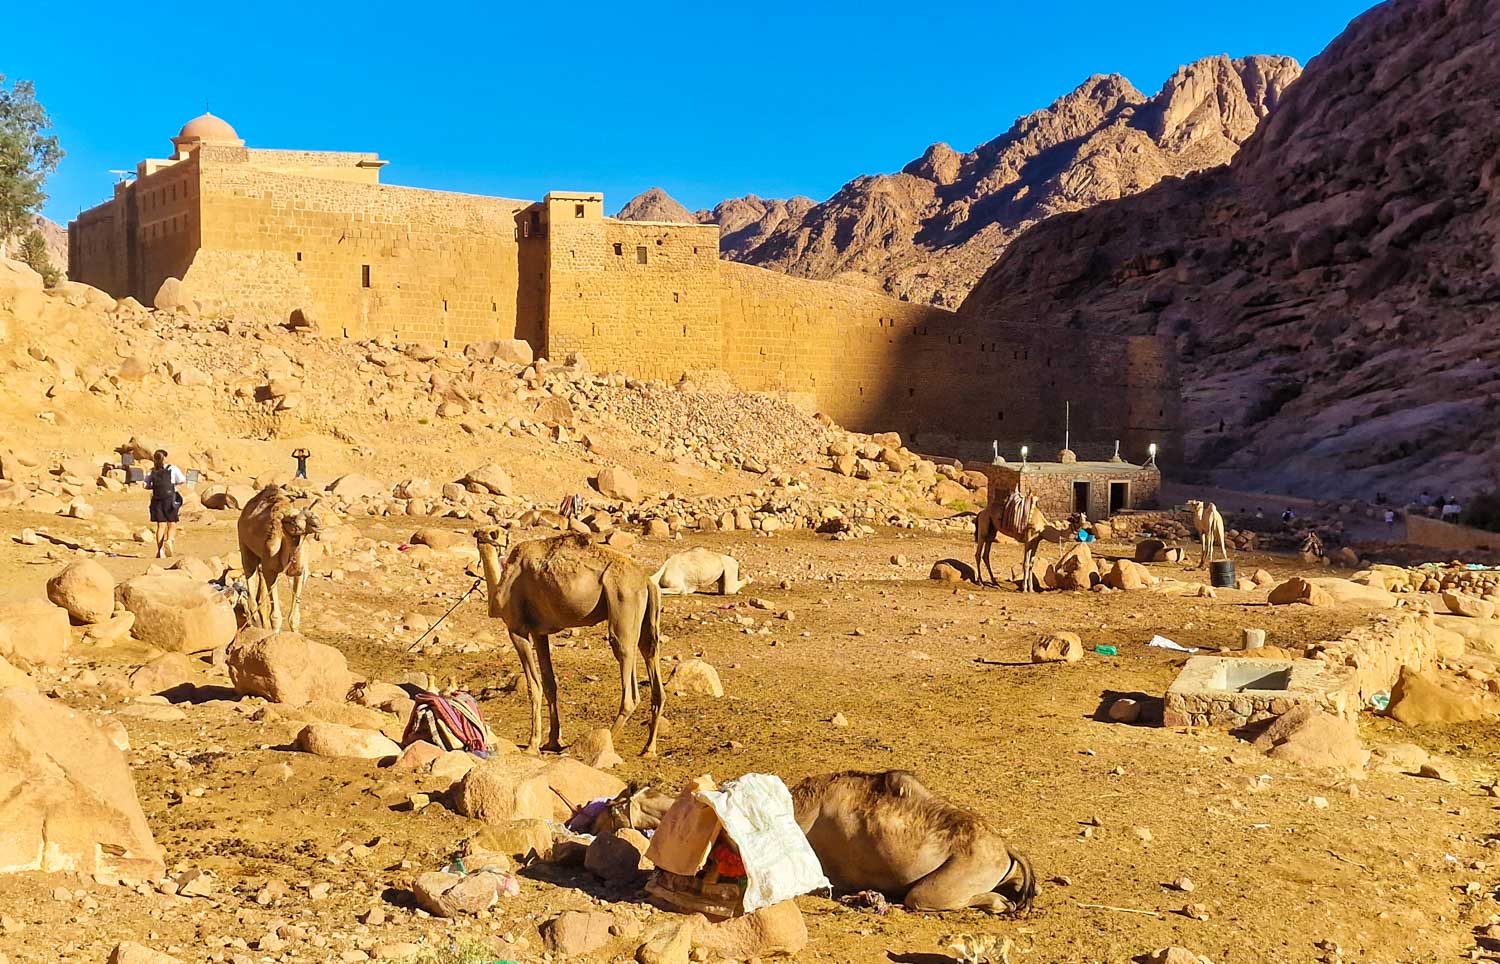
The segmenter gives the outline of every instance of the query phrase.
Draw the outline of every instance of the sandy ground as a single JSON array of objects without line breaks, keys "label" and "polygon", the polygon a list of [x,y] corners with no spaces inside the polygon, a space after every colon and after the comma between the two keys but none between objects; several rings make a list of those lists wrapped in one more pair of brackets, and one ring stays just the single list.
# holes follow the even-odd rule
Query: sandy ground
[{"label": "sandy ground", "polygon": [[[1116,694],[1141,694],[1159,719],[1159,699],[1185,657],[1143,645],[1155,633],[1194,647],[1234,646],[1242,626],[1266,627],[1271,642],[1293,647],[1342,634],[1362,618],[1344,611],[1270,607],[1234,591],[1211,600],[1152,594],[1038,594],[942,585],[925,579],[932,560],[973,552],[965,535],[882,530],[874,537],[840,543],[806,533],[709,535],[684,543],[642,541],[632,555],[652,568],[668,553],[695,543],[734,553],[757,582],[740,597],[667,598],[663,620],[669,660],[700,654],[720,670],[727,696],[672,698],[661,758],[635,758],[645,730],[635,721],[620,741],[621,777],[671,789],[695,774],[776,773],[791,783],[810,773],[847,769],[913,768],[932,790],[989,815],[1035,863],[1044,884],[1034,913],[1020,919],[859,912],[813,896],[799,899],[812,936],[801,960],[942,962],[940,937],[963,931],[1012,937],[1014,962],[1123,962],[1167,944],[1183,945],[1219,964],[1328,961],[1409,962],[1471,959],[1476,929],[1498,919],[1492,863],[1496,804],[1479,785],[1493,775],[1500,741],[1490,726],[1417,731],[1367,717],[1361,725],[1367,744],[1410,741],[1454,756],[1457,785],[1383,771],[1356,782],[1271,761],[1225,732],[1106,723],[1100,711]],[[251,719],[255,706],[227,699],[186,706],[187,720],[161,723],[123,717],[140,799],[172,871],[207,867],[222,878],[217,896],[192,900],[106,887],[63,875],[0,877],[0,950],[14,962],[103,961],[116,941],[136,939],[189,960],[331,960],[396,939],[442,946],[464,934],[486,939],[505,960],[542,960],[537,926],[561,910],[607,903],[643,919],[656,915],[634,894],[606,893],[582,871],[528,871],[520,893],[485,918],[448,922],[416,916],[405,888],[416,873],[440,867],[479,826],[438,804],[404,813],[414,780],[361,761],[318,759],[283,749],[298,726]],[[500,688],[516,669],[515,655],[474,597],[439,632],[439,653],[411,656],[394,622],[408,611],[435,618],[471,583],[459,558],[310,581],[304,632],[345,651],[355,671],[392,682],[418,671],[469,681],[497,734],[525,741],[525,693]],[[566,742],[608,721],[616,698],[614,668],[600,628],[555,641]],[[73,680],[85,667],[102,677],[125,674],[146,655],[128,646],[89,651],[43,685],[72,705],[109,715],[123,704]],[[36,596],[63,556],[8,541],[0,545],[0,596]],[[1073,664],[1030,664],[1031,641],[1056,628],[1120,650]],[[204,557],[233,550],[231,516],[185,530],[180,548]],[[285,922],[304,929],[281,953],[250,950],[257,938]],[[358,520],[364,534],[398,541],[412,530],[411,520]],[[0,533],[43,522],[58,532],[82,524],[0,511]],[[1300,571],[1294,559],[1240,555],[1242,571],[1262,564],[1279,577]],[[140,497],[97,498],[100,508],[133,521]],[[142,556],[107,560],[118,576],[144,571],[152,562]],[[252,898],[272,879],[286,883],[287,895],[262,906]],[[1207,906],[1207,921],[1180,913],[1189,901]],[[369,927],[358,918],[379,906],[386,922]],[[1185,875],[1197,885],[1190,895],[1167,886]],[[1199,574],[1159,565],[1158,571],[1193,580]]]}]

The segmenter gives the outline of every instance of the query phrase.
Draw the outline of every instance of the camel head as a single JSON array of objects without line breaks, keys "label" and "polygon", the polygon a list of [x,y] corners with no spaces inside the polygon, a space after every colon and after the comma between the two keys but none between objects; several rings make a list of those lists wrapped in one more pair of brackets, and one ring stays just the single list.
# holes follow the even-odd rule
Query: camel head
[{"label": "camel head", "polygon": [[1196,516],[1201,515],[1204,504],[1201,500],[1188,500],[1185,504],[1189,511]]},{"label": "camel head", "polygon": [[282,531],[289,541],[296,543],[310,537],[315,540],[320,540],[322,529],[321,521],[312,508],[308,507],[285,513],[281,519]]},{"label": "camel head", "polygon": [[473,535],[482,553],[487,548],[492,549],[497,553],[501,552],[507,548],[509,539],[509,532],[503,527],[495,525],[475,529]]}]

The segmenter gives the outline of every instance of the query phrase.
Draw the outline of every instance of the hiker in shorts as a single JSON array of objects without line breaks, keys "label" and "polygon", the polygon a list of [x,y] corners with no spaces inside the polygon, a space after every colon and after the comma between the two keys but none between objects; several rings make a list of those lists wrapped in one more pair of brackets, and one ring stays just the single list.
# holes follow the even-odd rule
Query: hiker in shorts
[{"label": "hiker in shorts", "polygon": [[150,519],[156,526],[156,558],[163,558],[176,553],[173,540],[183,499],[175,487],[186,482],[186,477],[180,468],[168,461],[168,453],[164,450],[157,450],[152,457],[156,466],[143,483],[152,493],[149,507]]},{"label": "hiker in shorts", "polygon": [[305,480],[308,478],[307,471],[307,462],[311,454],[309,450],[304,447],[299,447],[292,452],[292,456],[296,461],[296,469],[295,478]]}]

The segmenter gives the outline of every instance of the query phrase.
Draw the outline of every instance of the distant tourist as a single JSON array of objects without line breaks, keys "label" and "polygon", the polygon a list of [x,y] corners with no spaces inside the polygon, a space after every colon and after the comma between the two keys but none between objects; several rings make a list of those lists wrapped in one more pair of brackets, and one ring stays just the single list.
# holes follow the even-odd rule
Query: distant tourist
[{"label": "distant tourist", "polygon": [[1257,506],[1255,513],[1255,518],[1258,520],[1264,520],[1264,514],[1263,507]]},{"label": "distant tourist", "polygon": [[304,480],[308,478],[307,469],[307,462],[311,455],[310,451],[304,447],[299,447],[291,454],[296,461],[296,469],[295,478]]},{"label": "distant tourist", "polygon": [[163,558],[176,553],[173,540],[183,499],[176,489],[177,485],[185,483],[187,478],[180,468],[168,461],[168,453],[164,450],[157,450],[153,456],[155,467],[143,484],[152,491],[149,506],[150,520],[156,525],[156,558]]},{"label": "distant tourist", "polygon": [[1393,527],[1395,522],[1395,513],[1393,509],[1387,508],[1384,513],[1384,521],[1388,527]]},{"label": "distant tourist", "polygon": [[1451,522],[1456,523],[1461,513],[1461,505],[1451,498],[1446,499],[1442,507],[1441,514],[1442,521]]},{"label": "distant tourist", "polygon": [[1284,524],[1290,525],[1295,520],[1296,516],[1295,512],[1291,507],[1287,507],[1281,515],[1281,519]]},{"label": "distant tourist", "polygon": [[1418,498],[1418,504],[1424,507],[1429,507],[1433,506],[1435,501],[1433,496],[1424,488]]}]

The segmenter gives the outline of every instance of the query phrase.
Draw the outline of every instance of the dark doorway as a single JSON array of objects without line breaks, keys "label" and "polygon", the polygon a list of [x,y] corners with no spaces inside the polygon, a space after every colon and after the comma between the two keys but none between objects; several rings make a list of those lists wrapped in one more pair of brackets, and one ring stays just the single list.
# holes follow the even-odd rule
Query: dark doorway
[{"label": "dark doorway", "polygon": [[1090,483],[1085,481],[1074,481],[1073,486],[1073,512],[1087,514],[1089,506]]},{"label": "dark doorway", "polygon": [[1111,516],[1129,507],[1129,482],[1110,482],[1110,498],[1109,509]]}]

